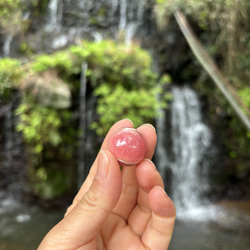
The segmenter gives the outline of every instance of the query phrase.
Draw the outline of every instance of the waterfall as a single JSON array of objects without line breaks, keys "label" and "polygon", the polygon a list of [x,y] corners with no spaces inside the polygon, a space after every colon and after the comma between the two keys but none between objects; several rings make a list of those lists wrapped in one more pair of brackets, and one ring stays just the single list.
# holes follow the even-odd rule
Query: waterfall
[{"label": "waterfall", "polygon": [[[40,41],[45,48],[49,50],[56,50],[61,49],[82,39],[86,39],[93,38],[96,42],[100,42],[103,39],[110,39],[110,38],[124,42],[129,45],[134,37],[138,36],[141,32],[143,24],[143,20],[145,11],[148,7],[147,0],[119,0],[99,1],[95,0],[91,1],[69,0],[65,1],[59,0],[50,0],[47,9],[47,19],[44,27],[40,33],[41,37]],[[46,36],[42,35],[46,32]]]},{"label": "waterfall", "polygon": [[10,49],[11,43],[13,39],[13,35],[12,34],[8,34],[6,37],[5,41],[4,42],[3,49],[3,53],[4,57],[8,57],[10,53]]},{"label": "waterfall", "polygon": [[[119,22],[118,29],[121,33],[122,30],[125,34],[125,42],[126,44],[130,44],[132,40],[133,36],[134,37],[139,26],[142,22],[143,18],[144,4],[145,6],[144,1],[134,1],[130,2],[126,0],[120,0],[120,11],[119,9],[120,17]],[[117,6],[114,3],[113,6]]]},{"label": "waterfall", "polygon": [[96,43],[100,43],[103,39],[102,36],[103,35],[99,32],[94,31],[92,34],[92,36],[93,36]]},{"label": "waterfall", "polygon": [[[166,182],[171,181],[171,190],[172,196],[178,211],[185,209],[189,209],[201,205],[202,201],[201,196],[208,187],[207,178],[207,171],[209,164],[206,158],[211,148],[211,133],[208,127],[203,123],[202,118],[200,104],[197,94],[190,88],[186,86],[182,88],[173,87],[172,93],[173,95],[173,99],[170,110],[169,120],[171,128],[169,132],[171,137],[166,139],[164,128],[159,131],[159,135],[160,145],[158,145],[159,167],[160,172],[165,177]],[[158,126],[163,127],[166,122],[166,118],[162,117],[158,122]],[[162,148],[165,139],[171,141],[169,145]],[[171,172],[170,181],[168,178],[170,174]],[[168,174],[165,173],[168,169]]]},{"label": "waterfall", "polygon": [[111,13],[110,11],[111,17],[114,17],[119,4],[118,1],[119,0],[112,0],[111,5]]},{"label": "waterfall", "polygon": [[49,40],[50,45],[53,50],[61,49],[67,45],[71,37],[74,36],[74,28],[68,30],[68,33],[62,32],[62,24],[62,20],[64,13],[63,14],[63,9],[65,2],[61,0],[50,0],[50,1],[48,5],[48,19],[45,26],[45,31],[51,35],[50,38],[50,42]]},{"label": "waterfall", "polygon": [[62,10],[63,4],[61,0],[50,0],[48,7],[48,20],[46,26],[46,30],[51,31],[58,29],[60,29],[63,12]]},{"label": "waterfall", "polygon": [[127,22],[127,0],[121,0],[120,5],[120,15],[119,26],[119,30],[124,30],[126,26]]}]

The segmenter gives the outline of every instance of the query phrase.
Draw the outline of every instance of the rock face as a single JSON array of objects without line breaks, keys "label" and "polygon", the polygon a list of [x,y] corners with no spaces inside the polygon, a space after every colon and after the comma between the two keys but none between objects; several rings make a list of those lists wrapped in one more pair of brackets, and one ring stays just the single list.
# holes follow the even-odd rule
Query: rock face
[{"label": "rock face", "polygon": [[31,76],[25,79],[21,87],[24,91],[31,95],[41,105],[51,107],[58,109],[70,107],[71,103],[71,93],[69,88],[66,83],[65,83],[57,76],[55,72],[45,72],[37,76]]},{"label": "rock face", "polygon": [[64,48],[80,39],[85,39],[99,41],[103,39],[114,39],[118,40],[122,38],[125,42],[129,43],[134,37],[145,32],[143,27],[148,16],[148,10],[152,9],[153,1],[149,0],[113,0],[101,1],[95,0],[91,1],[73,0],[68,1],[58,0],[49,0],[47,8],[44,15],[40,13],[31,9],[27,9],[23,16],[22,22],[27,23],[28,30],[21,36],[17,34],[15,37],[7,35],[2,38],[2,47],[0,54],[4,56],[15,55],[20,49],[20,43],[22,43],[34,52],[49,52]]},{"label": "rock face", "polygon": [[154,57],[157,58],[158,63],[154,65],[156,70],[160,73],[167,72],[175,76],[180,76],[179,68],[186,64],[189,59],[186,51],[187,45],[174,19],[164,20],[160,21],[165,25],[157,26],[156,13],[154,9],[155,1],[151,0],[113,0],[101,1],[95,0],[91,1],[79,0],[49,0],[47,7],[42,6],[45,10],[44,13],[39,9],[33,9],[29,6],[24,12],[22,22],[26,24],[26,29],[13,37],[10,33],[0,36],[0,56],[18,57],[32,53],[48,53],[65,48],[73,44],[78,44],[80,40],[90,40],[98,42],[104,39],[110,39],[125,42],[128,44],[132,42],[140,42],[144,48],[149,49]]},{"label": "rock face", "polygon": [[144,0],[131,0],[127,1],[123,0],[93,1],[84,1],[76,0],[70,1],[50,0],[48,10],[44,32],[49,34],[53,31],[54,38],[51,44],[54,48],[65,46],[69,42],[71,42],[78,38],[89,38],[97,41],[104,38],[117,38],[117,31],[125,31],[125,38],[128,42],[136,33],[140,28],[140,26],[143,22],[144,11],[150,1]]}]

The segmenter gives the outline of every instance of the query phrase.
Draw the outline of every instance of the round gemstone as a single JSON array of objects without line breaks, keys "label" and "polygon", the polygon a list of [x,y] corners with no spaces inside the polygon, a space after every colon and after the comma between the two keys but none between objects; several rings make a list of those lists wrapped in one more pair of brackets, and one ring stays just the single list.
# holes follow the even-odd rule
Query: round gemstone
[{"label": "round gemstone", "polygon": [[117,130],[111,135],[111,136],[109,140],[108,147],[108,148],[113,154],[114,155],[121,165],[126,166],[136,165],[137,164],[144,159],[146,152],[146,144],[144,139],[141,133],[137,130],[133,128],[122,128]]}]

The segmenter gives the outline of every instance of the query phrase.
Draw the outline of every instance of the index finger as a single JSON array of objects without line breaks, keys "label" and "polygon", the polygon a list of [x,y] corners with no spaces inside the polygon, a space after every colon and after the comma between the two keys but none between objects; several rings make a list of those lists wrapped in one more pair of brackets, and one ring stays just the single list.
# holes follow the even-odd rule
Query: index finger
[{"label": "index finger", "polygon": [[[69,209],[71,210],[75,205],[83,196],[87,191],[91,185],[94,177],[96,173],[97,165],[97,161],[99,156],[99,152],[92,166],[86,179],[82,185],[80,189],[74,199],[73,203],[70,207]],[[106,136],[102,144],[101,149],[107,149],[108,141],[111,135],[112,134],[118,129],[124,127],[133,127],[133,123],[131,120],[127,119],[124,119],[117,122],[111,127]]]}]

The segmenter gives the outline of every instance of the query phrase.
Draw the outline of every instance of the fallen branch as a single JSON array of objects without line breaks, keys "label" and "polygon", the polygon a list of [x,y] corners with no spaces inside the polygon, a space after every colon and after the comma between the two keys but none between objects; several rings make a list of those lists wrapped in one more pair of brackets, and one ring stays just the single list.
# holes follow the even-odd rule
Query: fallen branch
[{"label": "fallen branch", "polygon": [[238,116],[245,125],[249,131],[250,129],[250,121],[248,117],[242,110],[243,106],[247,113],[249,113],[248,109],[245,106],[237,95],[235,91],[232,87],[224,77],[212,59],[205,50],[200,43],[196,37],[188,23],[188,22],[185,16],[181,11],[177,10],[175,13],[175,17],[179,26],[189,45],[198,60],[217,86],[228,101]]}]

